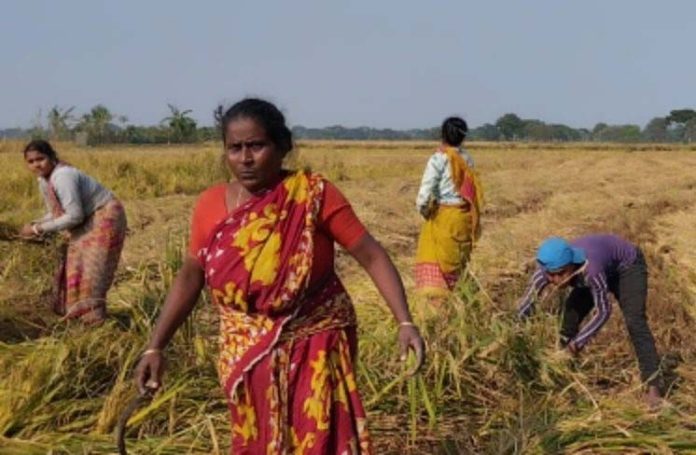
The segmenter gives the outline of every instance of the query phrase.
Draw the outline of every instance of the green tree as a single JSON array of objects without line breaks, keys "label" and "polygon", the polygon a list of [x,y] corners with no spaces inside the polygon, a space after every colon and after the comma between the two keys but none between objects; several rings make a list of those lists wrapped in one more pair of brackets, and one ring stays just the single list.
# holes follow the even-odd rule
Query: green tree
[{"label": "green tree", "polygon": [[692,122],[696,120],[696,112],[692,109],[679,109],[670,111],[670,113],[666,118],[668,124],[670,137],[671,136],[679,141],[689,142],[693,141],[692,126]]},{"label": "green tree", "polygon": [[666,118],[662,117],[656,117],[651,120],[648,123],[645,127],[642,132],[642,140],[650,142],[667,142],[669,138],[668,137],[668,122]]},{"label": "green tree", "polygon": [[507,113],[497,120],[495,125],[504,139],[509,140],[513,140],[521,137],[524,127],[524,122],[515,113]]},{"label": "green tree", "polygon": [[690,143],[692,142],[696,142],[696,116],[687,121],[684,126],[683,136],[683,140]]},{"label": "green tree", "polygon": [[552,132],[548,125],[541,121],[534,119],[523,120],[523,125],[522,132],[518,138],[523,138],[532,141],[547,141],[551,140]]},{"label": "green tree", "polygon": [[32,139],[44,139],[48,136],[48,132],[45,128],[43,122],[43,116],[42,111],[43,110],[39,109],[32,120],[31,126],[27,132]]},{"label": "green tree", "polygon": [[595,137],[596,140],[608,142],[639,142],[641,139],[641,131],[639,125],[632,125],[614,125],[608,126],[598,131]]},{"label": "green tree", "polygon": [[214,124],[214,128],[219,132],[218,135],[221,136],[222,134],[221,130],[222,126],[222,121],[224,116],[225,110],[224,106],[220,104],[215,108],[213,112]]},{"label": "green tree", "polygon": [[592,132],[589,130],[585,128],[580,128],[576,130],[575,130],[578,135],[578,139],[576,140],[585,141],[590,141],[592,138]]},{"label": "green tree", "polygon": [[69,139],[71,127],[70,124],[75,119],[72,113],[75,108],[74,106],[67,108],[62,108],[58,106],[53,106],[49,111],[47,115],[51,137],[53,139],[57,139],[62,140]]},{"label": "green tree", "polygon": [[[111,128],[114,115],[104,106],[100,104],[93,107],[90,112],[83,115],[76,128],[80,131],[87,133],[87,144],[92,145],[102,144],[113,140],[113,128]],[[124,120],[126,117],[120,117],[120,120]]]},{"label": "green tree", "polygon": [[592,140],[596,141],[600,141],[601,139],[602,131],[608,128],[608,124],[601,122],[596,124],[592,130],[591,134]]},{"label": "green tree", "polygon": [[575,129],[563,124],[552,124],[547,126],[551,129],[551,140],[556,141],[578,141],[583,139],[583,132]]},{"label": "green tree", "polygon": [[696,118],[696,112],[692,109],[680,109],[676,110],[672,110],[666,118],[668,124],[674,123],[684,125],[692,119]]},{"label": "green tree", "polygon": [[163,119],[162,122],[168,124],[171,134],[172,142],[179,143],[195,142],[196,138],[197,125],[195,120],[188,115],[193,111],[191,109],[181,110],[177,107],[171,104],[167,104],[170,111],[171,115]]},{"label": "green tree", "polygon": [[473,140],[496,141],[500,138],[500,132],[496,126],[490,123],[486,123],[481,126],[476,128],[471,131],[470,138]]}]

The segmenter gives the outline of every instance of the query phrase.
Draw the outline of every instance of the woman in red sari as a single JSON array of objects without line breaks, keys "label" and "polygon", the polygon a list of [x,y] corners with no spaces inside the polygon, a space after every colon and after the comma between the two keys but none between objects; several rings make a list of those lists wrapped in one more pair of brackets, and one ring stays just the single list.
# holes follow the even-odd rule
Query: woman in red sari
[{"label": "woman in red sari", "polygon": [[237,181],[214,186],[202,193],[193,214],[189,253],[168,295],[150,341],[137,368],[136,377],[140,390],[159,389],[164,366],[163,349],[193,308],[203,287],[207,285],[220,312],[220,351],[218,370],[231,413],[232,454],[371,454],[363,407],[356,386],[354,364],[357,343],[355,309],[334,270],[334,241],[340,244],[365,268],[389,306],[398,324],[402,357],[412,348],[419,368],[424,358],[424,343],[410,316],[401,279],[384,249],[369,235],[342,194],[329,182],[312,172],[283,170],[282,160],[292,148],[292,137],[281,112],[269,102],[247,98],[230,107],[221,120],[226,162]]}]

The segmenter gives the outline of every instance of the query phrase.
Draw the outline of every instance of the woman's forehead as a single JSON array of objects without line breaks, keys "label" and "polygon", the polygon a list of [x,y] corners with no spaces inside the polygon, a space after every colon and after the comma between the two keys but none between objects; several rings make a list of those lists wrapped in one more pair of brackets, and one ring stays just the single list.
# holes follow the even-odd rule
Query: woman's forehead
[{"label": "woman's forehead", "polygon": [[266,138],[266,131],[260,123],[251,118],[243,117],[230,121],[227,127],[227,141],[243,141],[253,139]]},{"label": "woman's forehead", "polygon": [[47,155],[39,151],[35,150],[30,150],[26,151],[25,156],[26,159],[30,159],[47,158]]}]

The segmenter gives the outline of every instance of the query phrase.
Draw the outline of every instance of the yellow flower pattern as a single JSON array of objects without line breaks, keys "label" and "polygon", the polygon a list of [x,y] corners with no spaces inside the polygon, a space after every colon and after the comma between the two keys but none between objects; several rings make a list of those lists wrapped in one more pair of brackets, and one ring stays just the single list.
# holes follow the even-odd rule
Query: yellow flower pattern
[{"label": "yellow flower pattern", "polygon": [[294,428],[291,428],[291,439],[292,437],[291,446],[291,450],[293,454],[301,455],[307,453],[307,451],[313,447],[315,442],[315,434],[311,432],[305,434],[301,442],[300,441]]},{"label": "yellow flower pattern", "polygon": [[[349,397],[348,395],[357,391],[357,386],[354,374],[349,363],[350,355],[348,351],[348,343],[346,338],[343,343],[339,343],[338,348],[331,353],[331,363],[335,366],[332,370],[334,378],[334,383],[338,385],[334,388],[333,395],[334,401],[342,405],[345,411],[349,411]],[[345,334],[342,332],[342,338],[345,338]]]},{"label": "yellow flower pattern", "polygon": [[234,282],[230,281],[225,285],[224,292],[217,289],[212,289],[212,295],[215,302],[220,305],[230,306],[236,310],[247,313],[248,309],[248,305],[244,298],[244,291],[238,288]]},{"label": "yellow flower pattern", "polygon": [[239,415],[238,423],[235,423],[232,430],[235,435],[241,437],[246,443],[258,437],[258,432],[256,415],[254,407],[251,402],[250,393],[246,389],[246,387],[241,387],[237,390],[240,396],[237,397],[236,411]]},{"label": "yellow flower pattern", "polygon": [[260,250],[255,265],[251,271],[251,283],[259,282],[265,285],[273,283],[277,275],[280,265],[280,261],[281,235],[274,232]]},{"label": "yellow flower pattern", "polygon": [[307,178],[300,173],[296,173],[296,174],[286,179],[284,182],[285,187],[288,193],[288,199],[293,201],[298,204],[304,204],[307,200],[309,196],[308,185],[298,184],[298,179],[302,179]]},{"label": "yellow flower pattern", "polygon": [[227,309],[220,311],[220,321],[219,344],[220,350],[218,360],[218,371],[220,378],[222,384],[230,373],[234,364],[238,362],[244,354],[248,348],[248,340],[255,337],[262,336],[271,331],[273,327],[273,320],[262,315],[251,315],[237,311]]},{"label": "yellow flower pattern", "polygon": [[247,271],[251,272],[251,282],[259,282],[263,285],[268,285],[274,283],[280,264],[281,235],[277,232],[273,232],[276,223],[283,218],[282,213],[278,214],[278,207],[274,204],[268,204],[261,214],[253,213],[249,214],[249,221],[238,232],[233,241],[232,245],[240,250],[240,254],[244,259],[244,265]]},{"label": "yellow flower pattern", "polygon": [[303,408],[306,415],[316,421],[316,426],[319,431],[327,430],[329,426],[329,416],[330,406],[328,405],[330,389],[328,382],[330,371],[327,361],[326,351],[322,350],[317,353],[317,359],[310,362],[310,366],[313,371],[311,379],[311,385],[312,395],[305,400]]}]

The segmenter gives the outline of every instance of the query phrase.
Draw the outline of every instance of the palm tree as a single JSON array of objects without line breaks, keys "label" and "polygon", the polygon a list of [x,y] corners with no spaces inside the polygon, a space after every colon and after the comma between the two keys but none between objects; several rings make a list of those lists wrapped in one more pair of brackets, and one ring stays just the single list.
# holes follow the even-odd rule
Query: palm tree
[{"label": "palm tree", "polygon": [[191,109],[181,110],[174,105],[168,103],[167,105],[170,111],[171,115],[163,119],[161,123],[167,123],[172,135],[172,141],[177,143],[186,142],[192,142],[195,138],[197,126],[196,121],[188,115],[193,111]]},{"label": "palm tree", "polygon": [[93,107],[89,113],[83,115],[78,126],[79,129],[87,133],[88,139],[87,138],[88,143],[92,145],[106,142],[112,120],[114,119],[114,115],[104,106],[100,104]]},{"label": "palm tree", "polygon": [[49,111],[47,115],[51,136],[54,139],[68,139],[70,132],[70,124],[74,119],[72,113],[75,108],[74,105],[66,109],[55,105]]}]

